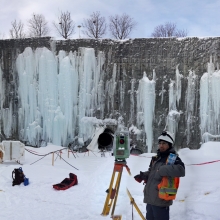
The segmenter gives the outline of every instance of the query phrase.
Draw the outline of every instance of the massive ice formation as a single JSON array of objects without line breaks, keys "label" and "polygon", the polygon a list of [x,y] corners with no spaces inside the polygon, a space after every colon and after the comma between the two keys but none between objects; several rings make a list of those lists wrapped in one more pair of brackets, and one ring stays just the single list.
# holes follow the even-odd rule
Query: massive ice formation
[{"label": "massive ice formation", "polygon": [[208,64],[208,71],[202,75],[200,82],[200,106],[201,132],[201,136],[203,136],[203,134],[207,132],[211,134],[212,135],[219,135],[220,133],[220,95],[219,97],[220,91],[220,71],[218,70],[215,71],[214,63],[213,65],[212,60],[211,58]]},{"label": "massive ice formation", "polygon": [[154,74],[153,80],[149,80],[149,79],[146,75],[146,73],[144,73],[143,78],[139,81],[139,85],[137,99],[137,114],[138,112],[137,119],[138,127],[141,127],[142,123],[144,125],[144,129],[146,134],[146,143],[148,151],[149,152],[151,152],[152,148],[153,140],[153,130],[152,128],[154,116],[155,102],[155,75],[155,71]]},{"label": "massive ice formation", "polygon": [[[75,140],[78,134],[78,142],[82,145],[93,136],[97,125],[90,120],[98,120],[94,118],[95,112],[99,112],[99,118],[103,120],[106,112],[110,113],[115,110],[115,93],[119,95],[119,105],[117,110],[124,109],[125,101],[125,93],[128,92],[130,96],[130,105],[129,112],[125,112],[129,117],[129,123],[133,129],[137,125],[138,135],[139,137],[142,130],[146,135],[146,144],[148,148],[148,152],[151,152],[153,141],[153,124],[156,98],[155,89],[156,76],[154,71],[152,80],[149,80],[145,72],[143,77],[139,82],[139,89],[135,90],[136,82],[140,79],[130,78],[130,91],[126,91],[126,83],[119,80],[117,64],[113,64],[113,68],[111,76],[107,76],[103,69],[105,61],[105,56],[103,52],[99,52],[95,55],[94,49],[90,48],[79,48],[77,52],[71,52],[59,51],[58,55],[46,48],[38,48],[33,51],[29,46],[17,57],[16,66],[19,81],[18,88],[19,105],[18,116],[18,128],[20,141],[27,141],[34,146],[40,146],[41,141],[50,142],[59,145],[67,145],[69,140]],[[186,131],[187,143],[191,140],[192,127],[195,122],[196,111],[200,107],[201,135],[205,141],[209,137],[217,137],[220,132],[220,100],[219,96],[220,92],[220,71],[215,69],[211,59],[206,73],[204,73],[200,81],[200,106],[197,105],[198,78],[193,71],[189,71],[188,81],[185,99]],[[166,120],[166,124],[165,128],[175,135],[178,129],[178,125],[182,109],[178,109],[181,98],[181,76],[177,64],[176,69],[176,78],[170,81],[169,88],[169,105],[167,104],[169,111]],[[12,102],[6,102],[7,98],[5,95],[6,83],[1,67],[0,69],[0,88],[1,126],[6,138],[10,137],[14,128],[18,129],[14,119]],[[162,104],[165,91],[164,86],[165,80],[160,91]],[[137,121],[135,115],[135,97],[137,92]],[[126,72],[124,68],[121,75],[126,76]],[[8,103],[7,107],[4,103]]]},{"label": "massive ice formation", "polygon": [[177,107],[178,107],[180,99],[181,99],[181,80],[182,76],[179,72],[178,65],[176,67],[176,77],[175,81],[173,80],[172,79],[169,85],[169,112],[167,118],[166,130],[167,130],[174,134],[174,138],[178,129],[178,125],[180,118],[180,111],[178,111]]},{"label": "massive ice formation", "polygon": [[195,123],[195,117],[198,106],[197,105],[197,98],[198,81],[198,77],[195,73],[195,72],[190,70],[189,72],[187,88],[185,100],[186,109],[185,114],[186,112],[186,133],[187,143],[188,145],[191,139],[191,136],[194,131],[193,126],[194,121]]},{"label": "massive ice formation", "polygon": [[49,50],[45,48],[37,48],[35,52],[30,48],[26,48],[24,52],[18,56],[16,63],[19,79],[19,95],[21,103],[19,110],[19,127],[21,140],[27,140],[32,145],[39,145],[41,140],[59,145],[65,145],[67,140],[75,138],[77,128],[79,137],[85,141],[84,135],[88,135],[87,128],[80,120],[86,116],[92,116],[95,109],[99,108],[103,116],[104,109],[102,101],[103,89],[103,83],[101,76],[102,66],[104,62],[104,56],[102,52],[98,53],[98,58],[95,57],[94,49],[88,48],[80,48],[78,53],[74,52],[67,53],[61,50],[57,57]]}]

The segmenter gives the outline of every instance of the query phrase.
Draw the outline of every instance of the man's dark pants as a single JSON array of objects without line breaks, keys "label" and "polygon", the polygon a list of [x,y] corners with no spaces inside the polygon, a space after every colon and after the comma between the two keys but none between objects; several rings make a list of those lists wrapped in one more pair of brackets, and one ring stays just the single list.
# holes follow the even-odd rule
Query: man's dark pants
[{"label": "man's dark pants", "polygon": [[161,207],[148,204],[147,203],[146,209],[147,213],[146,214],[146,219],[149,220],[169,220],[169,207]]}]

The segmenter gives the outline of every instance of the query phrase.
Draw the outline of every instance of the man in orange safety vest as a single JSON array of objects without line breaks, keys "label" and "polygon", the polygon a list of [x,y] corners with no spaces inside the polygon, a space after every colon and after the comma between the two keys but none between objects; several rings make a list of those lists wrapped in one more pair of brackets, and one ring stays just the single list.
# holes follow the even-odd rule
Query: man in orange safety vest
[{"label": "man in orange safety vest", "polygon": [[140,182],[145,181],[144,194],[144,203],[147,203],[146,210],[147,211],[146,216],[146,220],[169,220],[169,206],[172,205],[174,199],[175,199],[179,185],[179,177],[185,176],[185,168],[184,164],[179,157],[175,151],[173,147],[174,141],[174,137],[172,133],[168,131],[163,131],[161,135],[158,137],[158,141],[159,147],[157,151],[157,155],[152,157],[148,171],[142,172],[134,177],[136,181]]}]

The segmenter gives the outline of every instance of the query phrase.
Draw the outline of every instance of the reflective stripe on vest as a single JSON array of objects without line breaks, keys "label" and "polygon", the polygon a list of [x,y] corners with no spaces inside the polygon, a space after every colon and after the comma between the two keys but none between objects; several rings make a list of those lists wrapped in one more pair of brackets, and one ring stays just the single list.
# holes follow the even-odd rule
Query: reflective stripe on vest
[{"label": "reflective stripe on vest", "polygon": [[163,193],[172,194],[176,194],[177,193],[177,189],[172,188],[174,189],[170,188],[161,188],[159,191],[159,193]]}]

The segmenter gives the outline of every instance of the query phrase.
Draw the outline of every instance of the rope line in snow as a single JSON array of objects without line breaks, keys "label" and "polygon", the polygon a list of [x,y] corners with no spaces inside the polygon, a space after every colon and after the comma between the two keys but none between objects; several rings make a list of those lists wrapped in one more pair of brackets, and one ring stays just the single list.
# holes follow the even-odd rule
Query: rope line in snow
[{"label": "rope line in snow", "polygon": [[45,156],[44,156],[36,161],[30,164],[31,165],[37,162],[47,156],[46,154]]},{"label": "rope line in snow", "polygon": [[135,154],[131,154],[129,155],[135,156],[148,158],[152,158],[152,156],[144,156]]},{"label": "rope line in snow", "polygon": [[60,156],[61,159],[65,161],[63,162],[65,162],[69,165],[78,170],[79,170],[79,169],[75,167],[62,158],[62,156],[57,153],[55,153],[59,156]]},{"label": "rope line in snow", "polygon": [[58,158],[58,155],[61,159],[69,165],[73,167],[75,169],[80,170],[69,163],[64,159],[63,159],[61,155],[60,155],[57,153],[63,150],[68,148],[66,148],[59,150],[53,151],[46,154],[42,155],[35,153],[32,151],[25,148],[25,150],[32,154],[37,155],[35,156],[40,156],[42,157],[38,160],[30,164],[31,165],[37,162],[42,159],[48,155],[53,154],[51,153],[56,153]]},{"label": "rope line in snow", "polygon": [[193,164],[186,165],[186,166],[197,165],[204,165],[217,162],[220,162],[220,160],[216,160],[214,161],[205,162],[201,163]]},{"label": "rope line in snow", "polygon": [[47,156],[47,155],[61,151],[65,149],[66,149],[68,148],[63,148],[63,149],[50,152],[46,154],[44,154],[42,155],[34,151],[30,150],[29,150],[25,148],[25,150],[34,155],[39,156]]},{"label": "rope line in snow", "polygon": [[[213,160],[215,161],[211,161],[200,163],[192,164],[188,164],[185,166],[199,165],[204,165],[213,163],[218,162],[220,162],[220,160]],[[136,156],[148,158],[153,158],[151,157],[143,156],[131,154],[131,155]]]}]

